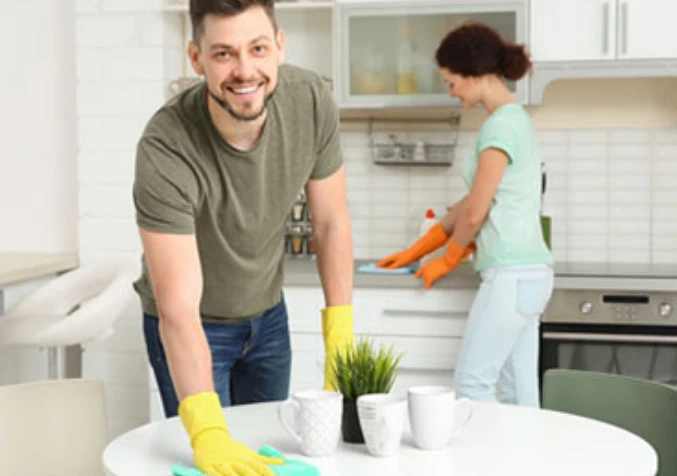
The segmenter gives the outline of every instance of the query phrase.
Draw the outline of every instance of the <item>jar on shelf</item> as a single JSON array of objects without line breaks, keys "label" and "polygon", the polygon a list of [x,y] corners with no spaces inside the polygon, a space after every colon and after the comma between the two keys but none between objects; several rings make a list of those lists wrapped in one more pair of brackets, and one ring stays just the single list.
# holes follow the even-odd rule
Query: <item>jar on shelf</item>
[{"label": "jar on shelf", "polygon": [[300,225],[295,225],[291,227],[290,240],[290,251],[291,255],[300,255],[304,253],[304,244],[306,237],[304,228]]},{"label": "jar on shelf", "polygon": [[306,244],[306,253],[309,255],[316,255],[317,251],[317,246],[316,248],[317,243],[314,235],[312,230],[312,226],[308,225],[307,229]]}]

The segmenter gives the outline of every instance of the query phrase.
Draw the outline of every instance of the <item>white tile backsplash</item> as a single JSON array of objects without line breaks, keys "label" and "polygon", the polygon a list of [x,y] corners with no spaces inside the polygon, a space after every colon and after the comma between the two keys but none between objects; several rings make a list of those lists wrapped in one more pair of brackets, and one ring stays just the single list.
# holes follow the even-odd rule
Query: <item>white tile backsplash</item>
[{"label": "white tile backsplash", "polygon": [[157,78],[157,71],[163,70],[163,49],[158,47],[141,48],[135,47],[110,49],[90,48],[78,50],[77,67],[77,75],[81,80],[126,79],[142,80],[153,79]]},{"label": "white tile backsplash", "polygon": [[[553,246],[556,259],[563,260],[630,262],[676,262],[669,252],[677,249],[677,148],[677,134],[670,130],[648,129],[644,130],[539,130],[537,136],[548,176],[544,210],[553,218]],[[370,164],[367,135],[362,132],[347,132],[342,135],[342,143],[351,145],[345,154],[350,157],[348,171],[349,201],[360,202],[359,211],[352,207],[359,219],[371,218],[370,240],[363,240],[355,249],[355,257],[374,259],[396,250],[414,239],[426,208],[432,208],[439,214],[467,192],[460,175],[463,149],[469,150],[476,133],[464,130],[460,135],[456,159],[451,168],[398,167],[376,166]],[[355,179],[361,188],[368,183],[370,194],[349,185]],[[364,162],[358,173],[354,173],[357,156]],[[445,133],[429,133],[427,137],[441,136]],[[391,225],[398,219],[404,226]],[[632,249],[632,253],[623,253],[624,248]],[[368,196],[368,207],[362,206]]]},{"label": "white tile backsplash", "polygon": [[623,130],[621,131],[610,131],[609,138],[609,142],[613,145],[610,147],[615,147],[615,144],[640,144],[643,142],[649,142],[651,139],[651,130]]},{"label": "white tile backsplash", "polygon": [[80,15],[76,21],[76,39],[78,48],[89,47],[134,47],[138,46],[138,38],[137,19],[133,16],[106,16]]},{"label": "white tile backsplash", "polygon": [[656,147],[655,156],[660,159],[670,159],[677,160],[677,145],[660,145]]},{"label": "white tile backsplash", "polygon": [[662,130],[657,130],[653,132],[653,137],[656,144],[677,144],[677,130],[671,129],[668,130],[664,129]]}]

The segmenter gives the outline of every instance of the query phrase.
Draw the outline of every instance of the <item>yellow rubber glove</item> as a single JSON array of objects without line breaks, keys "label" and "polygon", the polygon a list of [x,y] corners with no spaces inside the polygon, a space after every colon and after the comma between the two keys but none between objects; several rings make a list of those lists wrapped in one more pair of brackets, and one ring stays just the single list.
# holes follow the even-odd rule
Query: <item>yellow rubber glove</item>
[{"label": "yellow rubber glove", "polygon": [[340,351],[346,347],[354,345],[353,319],[353,309],[351,304],[346,305],[332,306],[322,309],[322,326],[325,349],[325,363],[324,390],[337,391],[336,384],[333,372],[333,357],[337,351]]},{"label": "yellow rubber glove", "polygon": [[438,279],[448,273],[457,268],[460,263],[468,256],[476,251],[476,245],[473,243],[466,247],[459,246],[452,237],[448,243],[447,250],[444,257],[438,258],[422,265],[415,274],[417,278],[422,277],[426,289],[431,288],[433,283]]},{"label": "yellow rubber glove", "polygon": [[266,457],[260,455],[232,438],[229,433],[218,395],[214,392],[203,392],[181,400],[179,407],[179,416],[190,438],[195,464],[198,469],[207,476],[275,476],[273,471],[266,465],[277,465],[285,463],[283,459]]},{"label": "yellow rubber glove", "polygon": [[399,268],[407,265],[419,259],[444,245],[448,238],[447,233],[439,223],[431,227],[429,231],[408,248],[385,258],[378,262],[377,267],[391,269]]}]

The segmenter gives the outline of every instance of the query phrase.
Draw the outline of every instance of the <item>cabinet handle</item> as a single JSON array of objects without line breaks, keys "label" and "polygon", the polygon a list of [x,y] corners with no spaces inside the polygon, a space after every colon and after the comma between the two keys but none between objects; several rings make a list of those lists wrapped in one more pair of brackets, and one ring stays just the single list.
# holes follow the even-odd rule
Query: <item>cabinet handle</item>
[{"label": "cabinet handle", "polygon": [[603,4],[602,21],[603,25],[602,32],[602,52],[604,55],[608,54],[609,48],[609,24],[610,6],[608,2]]},{"label": "cabinet handle", "polygon": [[677,337],[673,336],[639,335],[610,334],[602,333],[598,334],[594,333],[570,332],[542,332],[542,339],[546,340],[588,342],[617,343],[635,343],[658,344],[677,344]]},{"label": "cabinet handle", "polygon": [[628,5],[626,1],[621,4],[622,38],[622,54],[626,55],[628,51]]},{"label": "cabinet handle", "polygon": [[463,319],[467,318],[468,311],[463,312],[426,310],[413,310],[391,309],[384,309],[381,313],[385,316],[396,317],[407,317],[416,316],[421,317],[440,318],[449,319],[447,318],[457,319]]}]

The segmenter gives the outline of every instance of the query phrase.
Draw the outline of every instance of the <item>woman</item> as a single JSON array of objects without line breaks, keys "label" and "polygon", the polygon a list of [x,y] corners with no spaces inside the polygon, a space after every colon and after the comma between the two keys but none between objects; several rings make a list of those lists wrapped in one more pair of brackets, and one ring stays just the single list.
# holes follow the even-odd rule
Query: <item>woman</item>
[{"label": "woman", "polygon": [[395,269],[412,262],[448,243],[445,255],[422,266],[416,274],[429,289],[435,280],[453,270],[476,246],[475,269],[481,274],[482,282],[471,308],[455,374],[457,393],[474,400],[503,402],[531,406],[539,405],[538,367],[539,317],[543,312],[552,292],[553,283],[552,256],[544,241],[540,225],[540,194],[541,186],[540,161],[534,132],[528,115],[505,85],[504,80],[517,80],[523,77],[531,66],[523,45],[504,42],[494,30],[482,24],[466,24],[448,33],[436,52],[436,60],[442,77],[448,87],[450,96],[459,99],[465,109],[481,105],[490,114],[480,129],[473,151],[463,165],[463,178],[470,191],[428,233],[407,249],[383,259],[378,266]]}]

